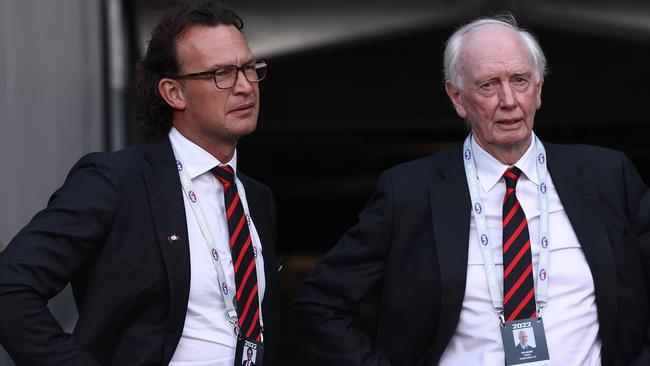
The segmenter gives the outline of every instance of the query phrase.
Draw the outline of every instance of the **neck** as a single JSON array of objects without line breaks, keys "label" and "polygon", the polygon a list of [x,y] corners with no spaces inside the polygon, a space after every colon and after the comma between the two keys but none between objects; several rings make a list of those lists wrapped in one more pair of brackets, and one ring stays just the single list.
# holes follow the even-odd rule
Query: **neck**
[{"label": "neck", "polygon": [[238,141],[231,142],[225,141],[198,133],[176,126],[176,129],[186,138],[199,146],[216,158],[222,163],[228,163],[233,158],[237,142]]},{"label": "neck", "polygon": [[527,147],[519,152],[519,150],[513,151],[490,151],[486,149],[491,155],[502,163],[506,165],[512,166],[522,157],[525,152]]},{"label": "neck", "polygon": [[484,144],[483,142],[476,138],[476,135],[473,136],[477,144],[497,160],[506,165],[514,165],[522,157],[529,147],[532,141],[532,137],[528,139],[525,143],[508,146],[501,146],[488,144]]}]

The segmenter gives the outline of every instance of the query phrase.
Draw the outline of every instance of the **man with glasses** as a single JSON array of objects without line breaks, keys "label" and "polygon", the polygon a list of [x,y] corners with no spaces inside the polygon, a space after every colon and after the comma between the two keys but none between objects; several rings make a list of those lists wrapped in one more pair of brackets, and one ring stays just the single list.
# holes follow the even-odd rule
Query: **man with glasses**
[{"label": "man with glasses", "polygon": [[[255,131],[259,108],[259,83],[266,75],[266,62],[254,58],[240,30],[244,24],[236,14],[211,0],[170,9],[155,27],[144,60],[140,63],[138,89],[142,102],[142,124],[157,140],[112,154],[94,153],[81,158],[45,208],[17,235],[0,256],[0,341],[18,365],[236,365],[250,346],[256,349],[256,364],[276,365],[278,329],[278,263],[275,245],[275,203],[269,188],[238,171],[237,140]],[[46,303],[71,281],[80,318],[73,334],[65,334],[46,308]]]}]

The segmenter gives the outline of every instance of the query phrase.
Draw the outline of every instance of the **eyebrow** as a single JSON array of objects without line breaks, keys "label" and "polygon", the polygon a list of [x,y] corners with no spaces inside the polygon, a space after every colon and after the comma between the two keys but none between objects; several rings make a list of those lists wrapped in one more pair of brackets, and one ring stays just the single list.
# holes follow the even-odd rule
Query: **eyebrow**
[{"label": "eyebrow", "polygon": [[[484,77],[475,79],[473,82],[476,85],[480,85],[486,82],[498,80],[500,80],[500,76],[486,76]],[[518,77],[532,78],[534,74],[534,72],[530,71],[525,71],[523,72],[517,72],[510,75],[509,78]]]},{"label": "eyebrow", "polygon": [[[226,63],[228,64],[215,64],[211,66],[208,67],[208,70],[214,70],[228,66],[232,66],[233,65],[237,66],[237,65],[230,63]],[[255,61],[255,58],[251,57],[246,61],[241,64],[241,65],[245,65],[252,62],[253,61]]]}]

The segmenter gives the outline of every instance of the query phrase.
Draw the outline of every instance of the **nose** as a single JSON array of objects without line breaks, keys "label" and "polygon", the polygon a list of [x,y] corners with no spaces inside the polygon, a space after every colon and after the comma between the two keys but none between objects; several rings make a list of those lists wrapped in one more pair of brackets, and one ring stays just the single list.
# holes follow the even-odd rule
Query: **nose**
[{"label": "nose", "polygon": [[499,93],[499,99],[501,107],[508,109],[516,107],[516,98],[515,93],[509,83],[502,83]]},{"label": "nose", "polygon": [[253,88],[253,87],[252,83],[248,81],[244,74],[244,70],[238,70],[237,79],[235,84],[232,89],[235,94],[248,94],[252,92]]}]

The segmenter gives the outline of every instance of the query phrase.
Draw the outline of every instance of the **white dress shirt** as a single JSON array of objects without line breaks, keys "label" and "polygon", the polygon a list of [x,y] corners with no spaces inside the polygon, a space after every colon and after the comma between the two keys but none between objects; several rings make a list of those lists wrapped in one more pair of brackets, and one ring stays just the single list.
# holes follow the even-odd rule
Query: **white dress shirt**
[{"label": "white dress shirt", "polygon": [[[188,306],[182,336],[170,363],[171,366],[230,366],[234,364],[236,340],[232,325],[230,324],[223,296],[219,287],[217,276],[206,242],[202,234],[187,196],[183,194],[189,239],[191,275]],[[225,210],[223,186],[210,172],[212,168],[221,164],[215,157],[180,134],[176,129],[172,128],[169,135],[177,159],[181,161],[185,170],[191,179],[194,191],[205,215],[211,233],[216,243],[219,258],[226,276],[226,282],[229,288],[235,288],[234,270],[229,245],[229,235]],[[265,289],[264,264],[260,240],[252,219],[250,219],[250,231],[253,245],[256,250],[256,263],[259,292],[259,300],[263,299]],[[248,207],[244,188],[240,181],[236,179],[237,189],[245,211],[248,215]],[[236,151],[234,157],[227,164],[237,171]]]},{"label": "white dress shirt", "polygon": [[[589,366],[601,364],[601,342],[598,336],[599,328],[592,275],[577,237],[557,193],[549,172],[547,192],[549,212],[550,250],[548,284],[548,304],[542,314],[551,364],[566,366]],[[466,288],[458,325],[440,360],[440,365],[447,366],[486,365],[504,365],[505,361],[498,319],[493,309],[476,232],[476,224],[472,215],[469,238]],[[502,291],[503,291],[502,217],[503,198],[505,193],[505,183],[501,175],[509,168],[487,153],[472,138],[472,146],[490,240],[494,244],[493,255]],[[515,165],[523,172],[516,186],[517,197],[526,215],[531,242],[533,273],[537,271],[539,247],[538,243],[540,216],[537,186],[538,180],[535,162],[535,144],[531,143],[530,147]]]}]

